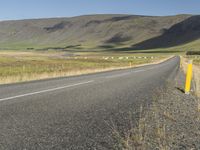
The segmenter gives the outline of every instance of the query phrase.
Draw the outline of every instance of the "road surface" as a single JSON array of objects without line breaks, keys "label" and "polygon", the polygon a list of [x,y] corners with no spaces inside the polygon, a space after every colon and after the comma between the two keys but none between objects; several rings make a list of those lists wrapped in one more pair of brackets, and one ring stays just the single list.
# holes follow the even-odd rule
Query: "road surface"
[{"label": "road surface", "polygon": [[168,80],[173,80],[179,68],[179,57],[175,57],[158,65],[152,65],[129,69],[105,72],[79,76],[53,79],[14,84],[0,86],[0,149],[6,149],[13,150],[18,149],[22,150],[55,149],[112,149],[116,148],[117,139],[113,134],[114,130],[118,132],[121,136],[132,126],[136,125],[138,118],[140,107],[147,107],[159,91],[158,89],[164,86]]}]

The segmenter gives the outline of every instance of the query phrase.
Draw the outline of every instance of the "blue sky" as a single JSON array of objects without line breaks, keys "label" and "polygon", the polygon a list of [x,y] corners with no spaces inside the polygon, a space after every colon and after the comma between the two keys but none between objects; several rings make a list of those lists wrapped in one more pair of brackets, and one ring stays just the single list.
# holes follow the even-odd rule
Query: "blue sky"
[{"label": "blue sky", "polygon": [[131,14],[150,15],[154,15],[158,16],[180,14],[200,14],[200,0],[0,0],[0,20],[10,20],[34,18],[41,18],[62,17],[66,17],[82,15],[91,14]]}]

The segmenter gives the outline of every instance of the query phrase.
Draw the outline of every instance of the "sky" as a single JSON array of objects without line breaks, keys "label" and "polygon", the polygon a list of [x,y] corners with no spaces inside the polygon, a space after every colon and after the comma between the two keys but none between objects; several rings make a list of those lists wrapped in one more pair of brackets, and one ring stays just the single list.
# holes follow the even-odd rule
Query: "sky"
[{"label": "sky", "polygon": [[200,14],[200,0],[0,0],[0,20],[17,20],[21,19],[40,18],[64,17],[69,17],[82,15],[93,14],[133,14],[140,15],[161,16],[181,14]]}]

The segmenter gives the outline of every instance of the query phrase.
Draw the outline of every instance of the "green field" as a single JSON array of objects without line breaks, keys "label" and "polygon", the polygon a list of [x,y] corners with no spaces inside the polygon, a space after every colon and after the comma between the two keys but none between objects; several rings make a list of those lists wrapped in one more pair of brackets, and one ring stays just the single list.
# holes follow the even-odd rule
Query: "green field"
[{"label": "green field", "polygon": [[142,64],[154,62],[166,57],[168,56],[162,56],[158,54],[157,55],[149,54],[138,54],[116,53],[98,53],[90,52],[75,53],[52,51],[47,51],[43,52],[33,51],[1,51],[0,54],[0,83],[8,83],[40,79],[55,77],[75,75],[101,71],[126,67],[131,67]]}]

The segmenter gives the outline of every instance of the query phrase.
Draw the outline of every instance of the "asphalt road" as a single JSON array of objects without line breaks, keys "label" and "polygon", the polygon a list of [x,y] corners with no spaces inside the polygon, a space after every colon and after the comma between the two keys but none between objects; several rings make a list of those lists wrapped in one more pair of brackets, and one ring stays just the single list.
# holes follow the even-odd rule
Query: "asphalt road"
[{"label": "asphalt road", "polygon": [[115,130],[122,136],[132,126],[136,125],[138,119],[140,107],[147,107],[155,96],[159,93],[159,89],[163,87],[168,80],[173,80],[179,68],[179,57],[175,57],[165,62],[155,65],[151,65],[137,68],[105,72],[79,76],[36,81],[24,83],[5,85],[0,85],[0,149],[16,150],[18,149],[22,150],[59,149],[117,149],[118,139],[112,134]]}]

